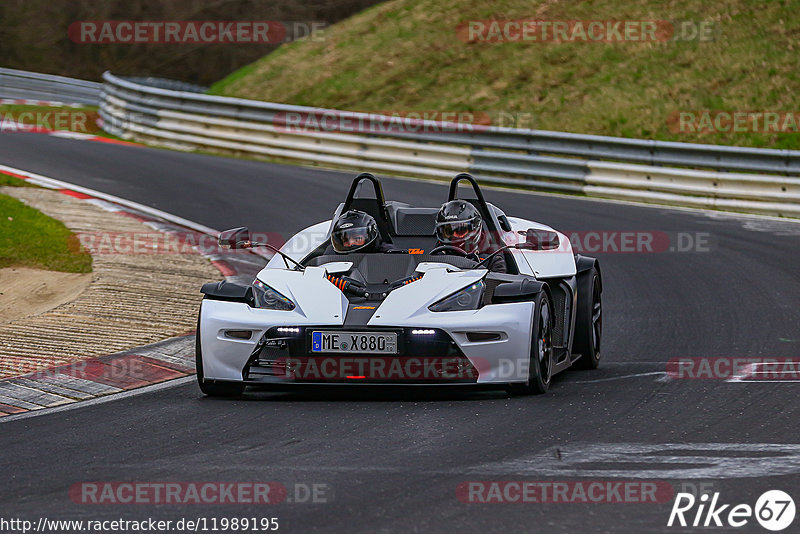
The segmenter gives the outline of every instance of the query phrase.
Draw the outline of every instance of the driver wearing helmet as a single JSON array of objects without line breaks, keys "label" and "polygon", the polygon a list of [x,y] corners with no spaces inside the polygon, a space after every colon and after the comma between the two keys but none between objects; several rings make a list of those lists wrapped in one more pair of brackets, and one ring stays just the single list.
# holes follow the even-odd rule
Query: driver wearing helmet
[{"label": "driver wearing helmet", "polygon": [[331,245],[336,252],[341,254],[356,252],[362,253],[391,252],[398,250],[392,245],[382,241],[375,219],[367,213],[357,210],[349,210],[340,215],[334,224],[331,234]]},{"label": "driver wearing helmet", "polygon": [[[453,200],[443,204],[436,218],[436,227],[437,245],[448,245],[457,247],[464,250],[468,255],[481,259],[494,251],[489,241],[488,236],[484,231],[482,217],[476,208],[470,203],[463,200]],[[488,269],[493,272],[506,273],[507,269],[504,253],[498,253],[489,262]]]}]

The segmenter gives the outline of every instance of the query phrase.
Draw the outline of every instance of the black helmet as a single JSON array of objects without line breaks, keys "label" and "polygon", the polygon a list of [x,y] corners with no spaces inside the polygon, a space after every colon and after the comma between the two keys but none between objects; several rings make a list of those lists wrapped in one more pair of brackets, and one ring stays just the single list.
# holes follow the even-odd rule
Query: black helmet
[{"label": "black helmet", "polygon": [[482,219],[477,209],[470,203],[463,200],[454,200],[444,203],[436,217],[436,235],[440,243],[457,246],[469,252],[476,249],[481,236],[482,226]]},{"label": "black helmet", "polygon": [[373,217],[364,212],[356,210],[349,210],[339,216],[333,227],[331,235],[331,243],[335,251],[339,253],[344,253],[353,252],[367,247],[376,241],[378,234],[378,228],[376,222]]}]

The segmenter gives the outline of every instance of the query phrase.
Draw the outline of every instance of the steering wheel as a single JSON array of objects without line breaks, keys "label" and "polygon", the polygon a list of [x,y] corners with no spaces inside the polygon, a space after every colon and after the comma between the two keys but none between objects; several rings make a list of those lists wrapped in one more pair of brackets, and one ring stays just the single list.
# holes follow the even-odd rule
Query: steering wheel
[{"label": "steering wheel", "polygon": [[454,252],[465,257],[469,254],[465,250],[459,247],[452,245],[440,245],[431,250],[428,254],[433,255],[439,253]]}]

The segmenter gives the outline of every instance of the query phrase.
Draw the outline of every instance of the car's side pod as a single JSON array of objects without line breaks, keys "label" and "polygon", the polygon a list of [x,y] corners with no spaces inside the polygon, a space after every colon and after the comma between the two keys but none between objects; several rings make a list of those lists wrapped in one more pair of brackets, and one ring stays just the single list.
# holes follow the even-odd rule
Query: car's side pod
[{"label": "car's side pod", "polygon": [[254,304],[253,290],[251,286],[246,286],[225,281],[207,283],[202,286],[201,291],[205,296],[206,299],[245,303],[251,306]]},{"label": "car's side pod", "polygon": [[518,281],[499,284],[495,289],[492,298],[492,303],[497,304],[530,301],[534,300],[539,293],[543,291],[546,285],[545,283],[526,278]]}]

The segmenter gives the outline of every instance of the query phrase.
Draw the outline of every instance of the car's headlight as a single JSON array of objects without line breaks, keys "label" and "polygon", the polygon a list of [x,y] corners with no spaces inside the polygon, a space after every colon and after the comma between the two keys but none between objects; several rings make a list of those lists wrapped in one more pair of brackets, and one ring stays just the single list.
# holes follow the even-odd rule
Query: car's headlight
[{"label": "car's headlight", "polygon": [[253,284],[254,304],[255,308],[279,310],[286,311],[290,311],[295,308],[295,304],[289,299],[269,286],[256,279]]},{"label": "car's headlight", "polygon": [[429,306],[429,310],[436,312],[471,310],[476,310],[481,306],[485,287],[485,283],[481,280],[457,292],[452,294],[437,302]]}]

